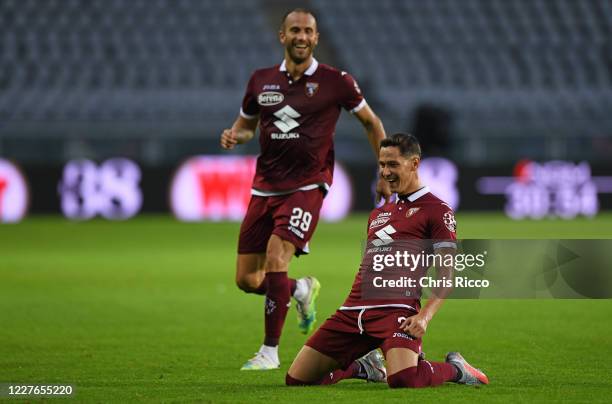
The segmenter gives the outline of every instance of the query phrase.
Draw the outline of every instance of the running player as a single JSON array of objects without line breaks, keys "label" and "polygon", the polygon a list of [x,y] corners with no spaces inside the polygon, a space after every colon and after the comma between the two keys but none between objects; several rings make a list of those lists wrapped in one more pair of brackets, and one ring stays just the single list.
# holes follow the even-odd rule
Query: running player
[{"label": "running player", "polygon": [[[435,386],[447,382],[467,384],[488,384],[487,376],[467,363],[458,352],[448,353],[445,362],[430,362],[424,359],[421,349],[422,338],[430,321],[441,306],[450,290],[446,285],[436,289],[424,306],[420,308],[420,286],[393,287],[393,282],[407,278],[416,280],[423,278],[429,266],[422,263],[403,273],[393,272],[403,268],[402,261],[396,262],[392,259],[407,251],[414,255],[429,251],[436,255],[453,257],[456,249],[456,224],[451,207],[436,197],[419,181],[418,172],[421,154],[417,139],[413,135],[397,134],[381,141],[379,159],[380,175],[398,195],[397,201],[373,210],[368,222],[368,245],[351,291],[345,302],[308,340],[295,359],[286,376],[286,385],[309,385],[332,384],[347,378],[383,379],[386,371],[373,349],[381,348],[386,360],[387,381],[390,387],[416,387]],[[453,266],[439,265],[438,279],[452,279]],[[383,261],[391,265],[392,272],[386,284],[383,280],[383,268],[380,257],[389,257]],[[397,276],[409,273],[409,277]]]},{"label": "running player", "polygon": [[[256,355],[244,364],[243,370],[279,369],[278,345],[292,295],[296,299],[300,330],[306,334],[312,330],[315,320],[315,302],[320,286],[316,278],[289,279],[287,273],[292,255],[308,254],[308,243],[316,228],[323,199],[332,182],[334,159],[333,138],[336,124],[342,108],[354,114],[364,127],[371,145],[377,157],[380,142],[385,136],[383,125],[365,101],[357,84],[349,74],[318,62],[312,55],[319,38],[316,21],[312,12],[304,9],[295,9],[284,16],[279,34],[280,42],[284,48],[284,59],[281,64],[255,71],[249,81],[239,115],[231,128],[223,131],[220,145],[227,150],[253,139],[258,125],[261,152],[257,160],[251,200],[240,230],[236,276],[237,286],[245,292],[265,295],[265,340]],[[390,195],[385,183],[380,180],[377,191],[386,197]]]}]

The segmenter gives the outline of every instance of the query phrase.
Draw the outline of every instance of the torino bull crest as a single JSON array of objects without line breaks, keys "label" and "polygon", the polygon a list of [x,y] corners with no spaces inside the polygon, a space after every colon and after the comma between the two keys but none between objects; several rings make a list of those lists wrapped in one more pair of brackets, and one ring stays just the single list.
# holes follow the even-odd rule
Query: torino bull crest
[{"label": "torino bull crest", "polygon": [[319,83],[313,82],[307,82],[305,86],[305,91],[307,96],[309,97],[313,97],[317,92],[319,87]]}]

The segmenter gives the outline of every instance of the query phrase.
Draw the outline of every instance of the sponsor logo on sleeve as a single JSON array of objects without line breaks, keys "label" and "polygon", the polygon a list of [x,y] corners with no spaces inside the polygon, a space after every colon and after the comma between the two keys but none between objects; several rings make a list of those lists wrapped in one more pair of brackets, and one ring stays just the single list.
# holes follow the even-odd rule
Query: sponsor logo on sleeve
[{"label": "sponsor logo on sleeve", "polygon": [[452,232],[456,232],[456,221],[454,215],[452,211],[448,211],[443,215],[443,219],[444,223],[448,230]]},{"label": "sponsor logo on sleeve", "polygon": [[284,96],[282,93],[273,91],[266,91],[259,94],[258,97],[258,104],[262,106],[271,106],[279,104],[284,101]]}]

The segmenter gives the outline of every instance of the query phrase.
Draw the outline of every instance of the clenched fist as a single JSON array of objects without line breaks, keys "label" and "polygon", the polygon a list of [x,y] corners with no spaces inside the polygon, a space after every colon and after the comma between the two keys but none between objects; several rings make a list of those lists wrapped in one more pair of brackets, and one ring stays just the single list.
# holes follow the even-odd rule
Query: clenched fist
[{"label": "clenched fist", "polygon": [[220,143],[222,148],[227,149],[233,149],[236,144],[238,144],[237,136],[234,130],[232,129],[225,129],[222,134],[221,136]]},{"label": "clenched fist", "polygon": [[425,316],[420,313],[416,314],[416,315],[409,317],[400,325],[400,329],[417,338],[422,338],[426,331],[429,320]]}]

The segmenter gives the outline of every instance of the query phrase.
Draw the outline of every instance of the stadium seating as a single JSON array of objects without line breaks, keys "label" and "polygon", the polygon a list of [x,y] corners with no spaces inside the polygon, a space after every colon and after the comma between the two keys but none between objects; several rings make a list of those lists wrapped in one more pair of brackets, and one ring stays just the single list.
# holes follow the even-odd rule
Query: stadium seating
[{"label": "stadium seating", "polygon": [[542,128],[550,130],[578,130],[583,133],[612,132],[612,2],[589,0],[579,1],[567,0],[551,1],[465,0],[407,1],[377,0],[375,7],[369,0],[315,0],[322,26],[330,29],[328,35],[341,59],[341,64],[367,83],[368,93],[375,94],[396,117],[404,116],[413,107],[424,102],[442,104],[454,111],[461,131],[468,133],[480,133],[487,127],[491,135],[508,134],[507,130],[541,132]]},{"label": "stadium seating", "polygon": [[124,120],[133,121],[154,119],[201,120],[205,117],[234,117],[246,82],[251,71],[263,63],[275,63],[280,57],[274,37],[257,2],[198,0],[1,0],[0,17],[0,121]]},{"label": "stadium seating", "polygon": [[[513,138],[593,136],[612,133],[612,1],[591,0],[402,0],[313,0],[309,3],[317,13],[323,36],[321,45],[333,59],[324,61],[349,70],[357,79],[389,129],[404,129],[414,108],[425,102],[448,108],[455,118],[455,136],[475,142],[490,138]],[[114,136],[146,135],[142,128],[131,132],[127,123],[178,123],[193,133],[207,133],[212,138],[235,117],[247,78],[253,69],[279,62],[281,53],[275,38],[276,25],[268,6],[280,3],[263,0],[2,0],[0,4],[0,141],[39,121],[34,134],[47,131],[60,134],[57,124],[69,122],[114,123]],[[349,134],[357,132],[342,119],[337,132]],[[166,130],[164,135],[177,136],[176,131]]]}]

